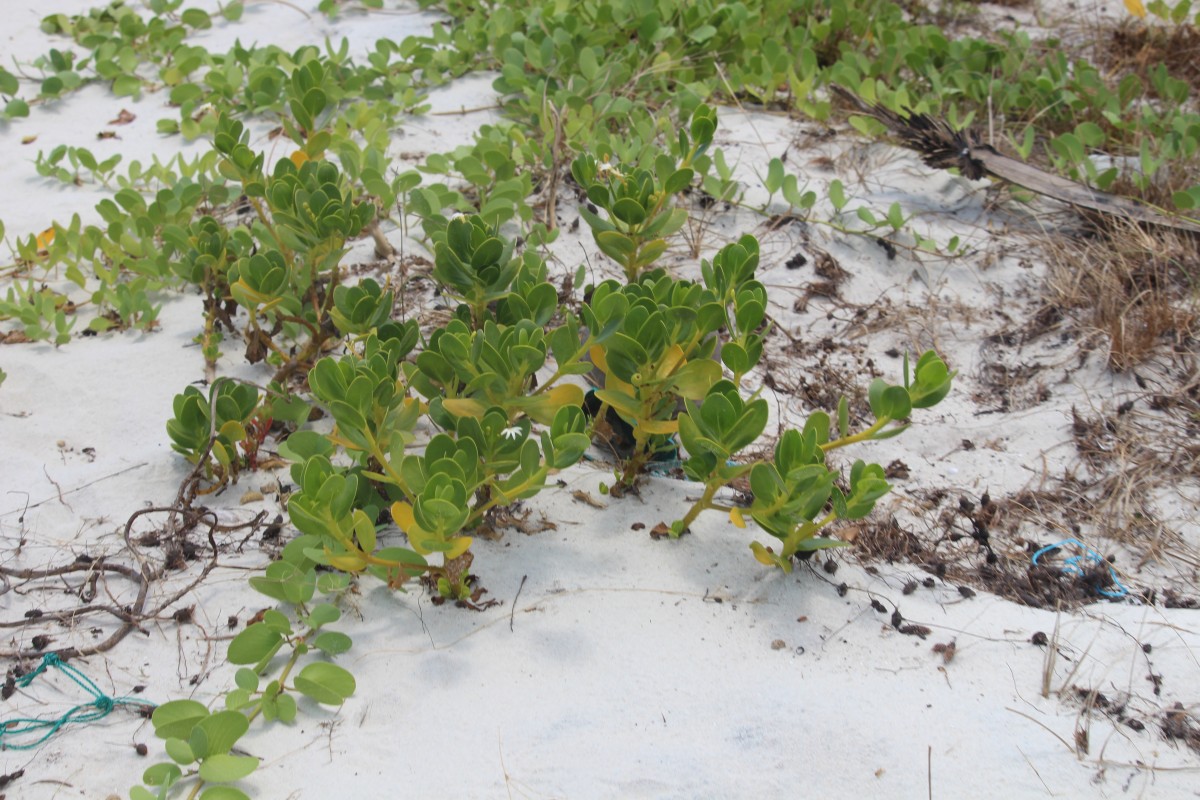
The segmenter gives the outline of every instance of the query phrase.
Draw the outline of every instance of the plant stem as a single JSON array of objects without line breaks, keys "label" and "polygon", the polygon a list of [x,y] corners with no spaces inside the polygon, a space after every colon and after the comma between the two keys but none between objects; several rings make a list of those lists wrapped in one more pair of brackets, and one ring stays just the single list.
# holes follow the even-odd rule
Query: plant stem
[{"label": "plant stem", "polygon": [[551,388],[555,382],[562,378],[564,373],[563,371],[566,366],[576,364],[587,353],[595,342],[594,337],[589,333],[588,337],[582,345],[579,350],[575,352],[571,358],[564,363],[558,363],[555,371],[547,380],[543,382],[532,392],[531,396],[535,396],[541,394]]},{"label": "plant stem", "polygon": [[284,257],[289,269],[294,269],[294,254],[281,239],[272,223],[267,218],[261,203],[258,198],[247,195],[247,199],[255,211],[259,221],[266,229],[276,244],[280,252]]},{"label": "plant stem", "polygon": [[881,430],[893,420],[889,417],[885,416],[876,421],[873,425],[855,434],[827,442],[818,446],[825,452],[859,442],[868,440]]},{"label": "plant stem", "polygon": [[543,467],[528,477],[523,483],[516,487],[503,492],[499,491],[494,477],[489,479],[486,485],[488,489],[489,499],[472,513],[464,527],[469,529],[479,522],[488,511],[502,503],[506,497],[515,497],[532,488],[543,486],[546,477],[549,473],[549,468],[543,462]]},{"label": "plant stem", "polygon": [[786,559],[797,552],[799,543],[813,536],[824,527],[837,519],[837,513],[832,511],[818,522],[806,521],[795,527],[784,542],[781,555]]},{"label": "plant stem", "polygon": [[391,465],[375,437],[368,430],[366,434],[370,448],[370,454],[379,462],[381,469],[385,472],[387,477],[396,487],[400,489],[409,500],[415,500],[414,494],[407,486],[406,482],[399,472]]},{"label": "plant stem", "polygon": [[701,496],[693,505],[688,512],[680,521],[680,532],[686,531],[702,511],[714,507],[712,501],[717,490],[724,486],[725,482],[718,478],[711,477],[705,485],[705,489]]},{"label": "plant stem", "polygon": [[218,307],[218,301],[213,290],[212,268],[206,267],[203,287],[206,297],[207,312],[205,316],[202,344],[202,351],[205,361],[205,376],[210,384],[216,379],[216,361],[215,354],[212,350],[212,345],[214,322]]},{"label": "plant stem", "polygon": [[[297,662],[299,658],[299,652],[294,643],[291,655],[280,674],[278,680],[282,692],[287,678]],[[248,716],[248,721],[252,722],[262,711],[261,702],[257,707],[252,710]],[[300,638],[304,640],[315,631],[310,631],[306,636]]]}]

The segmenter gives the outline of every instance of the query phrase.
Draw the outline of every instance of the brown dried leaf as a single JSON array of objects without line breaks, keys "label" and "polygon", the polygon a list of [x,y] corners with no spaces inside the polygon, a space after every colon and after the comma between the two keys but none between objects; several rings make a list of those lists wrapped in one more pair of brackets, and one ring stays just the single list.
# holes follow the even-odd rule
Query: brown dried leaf
[{"label": "brown dried leaf", "polygon": [[938,643],[934,645],[932,649],[934,653],[939,653],[942,657],[945,664],[951,663],[956,653],[956,643],[954,639],[948,643]]},{"label": "brown dried leaf", "polygon": [[575,501],[585,503],[593,508],[600,509],[607,508],[607,505],[597,500],[589,493],[583,490],[576,490],[572,492],[572,497]]}]

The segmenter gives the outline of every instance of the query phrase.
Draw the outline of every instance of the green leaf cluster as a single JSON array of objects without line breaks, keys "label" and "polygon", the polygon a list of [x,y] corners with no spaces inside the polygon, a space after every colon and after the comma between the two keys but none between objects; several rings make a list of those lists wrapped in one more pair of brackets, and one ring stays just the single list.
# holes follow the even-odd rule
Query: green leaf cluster
[{"label": "green leaf cluster", "polygon": [[0,301],[0,320],[12,319],[20,324],[23,334],[32,341],[52,340],[57,346],[70,342],[71,332],[78,319],[67,313],[69,300],[66,296],[45,287],[39,287],[31,280],[23,284],[15,283],[7,289],[4,299]]},{"label": "green leaf cluster", "polygon": [[[919,358],[914,375],[910,375],[907,356],[904,367],[904,385],[892,385],[881,379],[874,380],[869,390],[870,406],[876,421],[862,431],[851,433],[848,406],[844,398],[839,403],[835,419],[821,410],[810,415],[801,431],[787,430],[780,438],[772,459],[753,463],[749,476],[753,499],[749,511],[756,524],[779,541],[779,552],[755,542],[751,548],[759,561],[789,570],[793,555],[843,544],[837,540],[816,536],[821,529],[835,520],[853,520],[866,516],[889,489],[882,466],[856,459],[849,472],[847,491],[837,484],[838,474],[825,465],[825,452],[860,442],[888,439],[907,429],[905,421],[914,409],[932,407],[948,395],[954,375],[932,350]],[[710,485],[725,478],[718,473],[709,478]]]},{"label": "green leaf cluster", "polygon": [[157,706],[152,717],[155,734],[164,741],[166,751],[171,761],[157,763],[146,770],[142,779],[145,786],[134,786],[130,793],[131,800],[166,800],[174,786],[193,782],[193,795],[208,800],[249,800],[249,796],[230,784],[249,776],[258,768],[259,758],[235,754],[231,751],[249,728],[248,718],[239,711],[229,710],[212,713],[202,704],[193,700],[176,700]]},{"label": "green leaf cluster", "polygon": [[582,392],[576,385],[565,383],[553,386],[548,381],[535,391],[535,374],[546,364],[552,338],[533,320],[523,319],[509,326],[489,321],[474,331],[463,320],[455,319],[432,334],[426,347],[405,370],[411,387],[431,402],[431,413],[440,424],[452,427],[456,424],[448,417],[481,416],[492,406],[501,408],[509,420],[516,421],[523,415],[548,425],[561,407],[582,404]]},{"label": "green leaf cluster", "polygon": [[247,423],[257,410],[259,403],[259,392],[255,387],[221,378],[210,387],[207,397],[198,387],[189,386],[173,400],[173,417],[167,423],[167,430],[173,449],[195,464],[204,458],[204,475],[219,487],[236,478],[241,466],[237,445],[247,439]]},{"label": "green leaf cluster", "polygon": [[503,241],[481,217],[459,214],[449,221],[443,239],[436,244],[433,272],[434,279],[449,290],[452,296],[466,304],[470,310],[473,324],[477,327],[482,324],[488,306],[507,296],[521,263],[512,258],[512,245]]}]

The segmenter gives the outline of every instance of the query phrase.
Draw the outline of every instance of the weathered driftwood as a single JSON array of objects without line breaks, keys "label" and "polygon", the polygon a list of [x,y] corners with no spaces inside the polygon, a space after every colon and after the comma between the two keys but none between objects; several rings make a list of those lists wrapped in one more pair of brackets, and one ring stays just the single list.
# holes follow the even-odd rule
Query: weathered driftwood
[{"label": "weathered driftwood", "polygon": [[831,85],[832,91],[867,116],[874,118],[885,126],[906,146],[921,153],[925,164],[938,168],[957,167],[963,175],[971,179],[979,179],[988,175],[1056,200],[1097,213],[1124,218],[1136,223],[1159,226],[1200,234],[1200,223],[1164,214],[1133,199],[1100,191],[1060,176],[1048,173],[1024,162],[1004,155],[991,146],[983,143],[978,133],[972,130],[955,131],[943,120],[920,114],[902,115],[878,105],[868,103],[843,87]]}]

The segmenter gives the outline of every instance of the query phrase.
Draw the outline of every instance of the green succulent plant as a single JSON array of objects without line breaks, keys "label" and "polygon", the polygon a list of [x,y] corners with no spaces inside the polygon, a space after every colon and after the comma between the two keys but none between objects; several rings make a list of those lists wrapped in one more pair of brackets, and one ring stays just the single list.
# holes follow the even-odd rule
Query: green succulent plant
[{"label": "green succulent plant", "polygon": [[176,395],[173,402],[173,417],[166,423],[173,450],[183,455],[190,463],[199,464],[203,458],[204,477],[214,483],[207,491],[214,491],[230,481],[236,481],[241,467],[241,457],[236,447],[247,438],[247,424],[258,408],[260,396],[256,387],[221,378],[211,386],[207,396],[195,386],[188,386],[183,393]]}]

